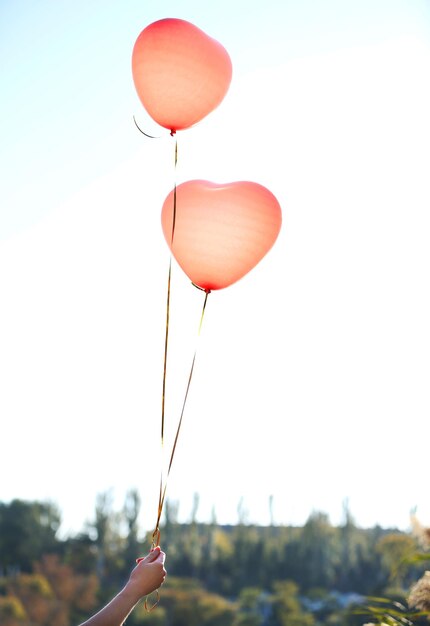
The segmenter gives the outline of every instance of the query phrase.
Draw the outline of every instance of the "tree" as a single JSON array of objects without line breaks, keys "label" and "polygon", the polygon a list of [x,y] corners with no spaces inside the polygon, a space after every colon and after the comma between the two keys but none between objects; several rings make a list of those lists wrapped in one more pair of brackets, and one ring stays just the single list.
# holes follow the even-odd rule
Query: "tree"
[{"label": "tree", "polygon": [[241,590],[238,600],[238,607],[233,624],[233,626],[262,626],[270,613],[270,606],[267,598],[268,594],[265,594],[262,589],[255,587],[248,587]]},{"label": "tree", "polygon": [[16,596],[8,596],[4,597],[0,597],[0,623],[4,626],[24,626],[27,621],[28,623],[28,616],[22,603]]},{"label": "tree", "polygon": [[357,591],[364,573],[363,569],[364,561],[366,557],[366,545],[368,542],[363,534],[358,532],[349,508],[348,498],[343,501],[343,522],[338,530],[340,546],[340,560],[337,567],[336,584],[336,588],[341,591]]},{"label": "tree", "polygon": [[294,581],[279,581],[273,584],[272,613],[270,623],[271,626],[314,626],[315,622],[314,618],[312,614],[303,610],[300,603],[298,596],[299,587]]},{"label": "tree", "polygon": [[56,618],[58,626],[64,622],[65,626],[79,621],[97,606],[97,594],[99,586],[95,573],[85,574],[77,573],[68,565],[60,561],[58,555],[45,555],[40,562],[35,564],[35,572],[46,579],[49,584],[56,601],[51,611],[50,620],[50,626],[54,626],[54,618]]},{"label": "tree", "polygon": [[411,566],[409,560],[415,553],[417,548],[416,542],[411,536],[398,533],[390,533],[381,538],[376,545],[376,550],[381,556],[383,566],[388,573],[391,581],[393,585],[400,589],[405,588],[408,581],[408,574],[411,570]]},{"label": "tree", "polygon": [[123,510],[127,529],[126,544],[124,554],[124,567],[125,571],[129,571],[130,565],[138,556],[140,552],[140,543],[138,537],[138,519],[140,511],[141,501],[137,490],[131,490],[127,492]]},{"label": "tree", "polygon": [[300,542],[300,553],[299,558],[302,565],[302,581],[303,588],[308,589],[314,587],[332,587],[335,579],[335,571],[340,559],[339,552],[339,542],[336,541],[336,533],[334,528],[332,527],[326,514],[319,512],[315,512],[310,515],[303,529]]},{"label": "tree", "polygon": [[9,584],[10,594],[18,598],[22,603],[29,618],[29,622],[33,624],[42,625],[49,623],[49,618],[53,604],[54,594],[48,580],[42,574],[22,574],[17,577],[10,580]]},{"label": "tree", "polygon": [[170,626],[232,626],[237,607],[234,603],[216,594],[207,591],[195,580],[186,578],[178,579],[170,577],[166,586],[162,590],[162,605],[166,612],[166,623]]},{"label": "tree", "polygon": [[68,538],[64,543],[63,549],[65,562],[76,572],[82,574],[88,574],[96,572],[97,550],[94,539],[92,539],[88,533],[81,533],[73,537]]},{"label": "tree", "polygon": [[16,499],[9,504],[0,503],[0,565],[7,570],[13,568],[29,573],[32,569],[32,564],[45,552],[57,552],[60,548],[60,542],[56,539],[56,534],[60,525],[61,518],[58,509],[54,504],[47,502],[28,502]]},{"label": "tree", "polygon": [[113,508],[113,496],[112,489],[98,494],[96,498],[95,515],[95,519],[93,525],[96,532],[96,538],[95,542],[97,550],[96,572],[99,579],[103,581],[107,575],[106,568],[106,562],[108,550],[108,542],[111,523],[114,515]]}]

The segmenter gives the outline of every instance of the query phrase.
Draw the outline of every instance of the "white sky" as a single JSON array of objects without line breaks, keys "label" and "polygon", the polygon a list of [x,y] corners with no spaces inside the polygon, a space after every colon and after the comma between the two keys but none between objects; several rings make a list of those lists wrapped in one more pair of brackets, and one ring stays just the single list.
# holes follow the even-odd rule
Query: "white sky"
[{"label": "white sky", "polygon": [[[247,179],[266,185],[278,198],[285,216],[281,235],[269,255],[242,281],[209,297],[192,386],[168,490],[169,497],[180,500],[180,515],[187,520],[194,491],[201,493],[200,519],[208,519],[213,506],[220,522],[237,522],[237,504],[243,495],[250,521],[268,523],[268,498],[273,493],[275,522],[303,524],[312,509],[325,510],[337,524],[346,497],[358,524],[407,527],[411,506],[430,524],[426,444],[430,411],[430,290],[430,147],[430,9],[426,1],[318,2],[293,2],[233,3],[174,2],[43,2],[18,2],[0,6],[0,53],[5,96],[0,105],[0,410],[0,501],[14,498],[53,499],[63,511],[63,531],[78,531],[93,514],[96,494],[112,487],[120,507],[126,489],[138,487],[143,501],[141,524],[149,529],[155,519],[159,474],[161,387],[168,252],[160,229],[161,204],[173,185],[173,143],[166,132],[160,140],[146,140],[134,127],[132,116],[150,133],[159,134],[135,95],[130,72],[131,52],[136,36],[149,22],[168,16],[188,19],[224,44],[233,59],[234,83],[220,107],[194,128],[179,134],[178,182],[198,177],[221,183]],[[174,265],[167,415],[170,436],[178,419],[194,347],[203,297]]]}]

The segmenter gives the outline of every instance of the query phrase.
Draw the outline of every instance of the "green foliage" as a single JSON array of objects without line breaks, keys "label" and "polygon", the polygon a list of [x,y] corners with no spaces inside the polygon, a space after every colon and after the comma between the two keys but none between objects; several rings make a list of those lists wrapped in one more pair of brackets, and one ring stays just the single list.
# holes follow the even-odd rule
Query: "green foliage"
[{"label": "green foliage", "polygon": [[272,623],[281,626],[314,626],[315,620],[312,614],[303,610],[298,596],[299,588],[295,582],[291,581],[276,581],[273,586],[273,600]]},{"label": "green foliage", "polygon": [[60,517],[57,507],[51,503],[29,502],[14,500],[9,504],[0,503],[0,563],[4,567],[16,567],[27,572],[32,571],[32,565],[42,552],[47,551],[54,552],[60,548],[60,544],[56,537],[56,534],[60,524]]},{"label": "green foliage", "polygon": [[248,587],[241,590],[238,600],[238,607],[233,624],[233,626],[263,626],[264,623],[267,617],[271,612],[271,602],[269,599],[268,594],[263,592],[261,588],[255,587]]},{"label": "green foliage", "polygon": [[42,574],[22,574],[15,579],[13,586],[19,596],[31,596],[36,595],[46,599],[53,598],[53,591],[47,579]]},{"label": "green foliage", "polygon": [[417,550],[417,544],[413,537],[398,533],[391,533],[379,539],[376,545],[376,551],[381,555],[382,563],[390,573],[390,578],[391,582],[401,587],[406,584],[408,575],[411,570],[410,564],[413,560]]},{"label": "green foliage", "polygon": [[[4,589],[6,595],[0,598],[0,618],[7,611],[14,610],[13,620],[21,620],[23,626],[68,626],[72,623],[79,623],[96,605],[96,595],[98,587],[98,582],[95,575],[86,576],[75,573],[68,565],[61,563],[57,555],[46,555],[40,563],[35,563],[35,573],[15,575],[6,578]],[[0,619],[2,625],[7,623]]]},{"label": "green foliage", "polygon": [[[161,544],[167,555],[168,578],[161,590],[160,605],[148,614],[141,603],[126,620],[129,626],[341,626],[362,626],[364,618],[391,624],[400,623],[404,626],[427,624],[424,613],[406,609],[406,589],[422,572],[430,555],[418,553],[415,540],[408,534],[379,528],[363,529],[357,527],[347,509],[342,526],[334,527],[325,514],[314,511],[303,527],[260,527],[246,523],[246,511],[242,501],[239,507],[240,523],[235,526],[218,526],[214,518],[208,525],[197,522],[198,498],[195,498],[189,524],[178,523],[178,503],[166,502],[164,523],[161,528]],[[56,533],[61,519],[53,504],[17,501],[0,505],[0,608],[8,616],[0,620],[1,626],[71,626],[80,622],[107,602],[122,586],[137,557],[149,550],[150,533],[144,544],[139,538],[138,518],[140,509],[140,500],[137,491],[130,491],[121,511],[114,510],[112,492],[100,494],[96,502],[94,519],[85,532],[60,541]],[[346,592],[354,592],[363,596],[388,597],[391,604],[370,602],[352,613],[345,604]]]},{"label": "green foliage", "polygon": [[167,614],[166,610],[162,605],[157,607],[151,611],[147,611],[142,601],[132,613],[127,620],[127,626],[165,626],[168,624],[167,619]]},{"label": "green foliage", "polygon": [[162,590],[162,605],[166,613],[166,623],[170,626],[232,626],[236,604],[217,594],[209,592],[195,580],[183,579],[177,579],[171,577]]},{"label": "green foliage", "polygon": [[0,597],[0,623],[4,624],[7,621],[14,620],[18,622],[23,622],[27,619],[27,615],[23,605],[21,601],[17,597],[13,596],[6,597]]},{"label": "green foliage", "polygon": [[354,611],[355,614],[365,616],[372,620],[373,623],[380,624],[384,624],[388,626],[421,626],[428,625],[429,612],[421,611],[415,611],[411,610],[403,603],[392,598],[380,597],[368,597],[367,600],[369,603],[362,607],[358,608]]},{"label": "green foliage", "polygon": [[64,542],[62,552],[64,556],[64,560],[75,572],[82,574],[90,574],[96,572],[97,552],[97,548],[93,539],[86,533],[81,533],[78,535],[70,538]]}]

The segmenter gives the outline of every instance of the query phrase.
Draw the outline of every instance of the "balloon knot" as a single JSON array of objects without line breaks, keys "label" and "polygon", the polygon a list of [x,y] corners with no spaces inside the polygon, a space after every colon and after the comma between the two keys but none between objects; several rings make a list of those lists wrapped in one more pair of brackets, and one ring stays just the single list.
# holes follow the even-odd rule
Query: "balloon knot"
[{"label": "balloon knot", "polygon": [[176,133],[176,130],[172,129],[171,128],[170,135],[170,136],[174,137]]},{"label": "balloon knot", "polygon": [[206,294],[210,294],[211,293],[211,289],[202,287],[193,282],[192,281],[192,285],[198,289],[206,293]]}]

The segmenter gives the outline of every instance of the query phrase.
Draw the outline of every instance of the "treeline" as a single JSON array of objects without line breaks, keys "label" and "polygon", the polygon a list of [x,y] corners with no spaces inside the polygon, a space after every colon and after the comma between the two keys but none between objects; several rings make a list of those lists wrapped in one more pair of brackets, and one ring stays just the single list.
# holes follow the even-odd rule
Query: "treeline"
[{"label": "treeline", "polygon": [[[356,526],[346,506],[343,524],[333,527],[325,513],[313,512],[303,527],[275,526],[261,527],[240,522],[233,526],[219,526],[214,518],[210,523],[197,522],[198,500],[196,496],[189,523],[178,523],[177,504],[166,501],[160,542],[167,555],[168,579],[162,590],[162,604],[149,614],[140,608],[131,615],[127,623],[166,626],[271,626],[358,625],[367,621],[351,612],[351,602],[360,604],[366,596],[387,596],[403,600],[408,588],[424,570],[423,563],[412,563],[411,556],[417,552],[417,542],[409,533],[379,528],[363,529]],[[62,540],[58,535],[61,519],[59,509],[52,503],[15,500],[9,503],[0,503],[0,623],[5,626],[70,626],[81,622],[117,593],[126,580],[137,556],[147,552],[151,542],[150,536],[142,536],[138,523],[140,502],[137,491],[130,491],[121,511],[114,510],[111,493],[103,493],[97,497],[93,521],[80,533]]]}]

